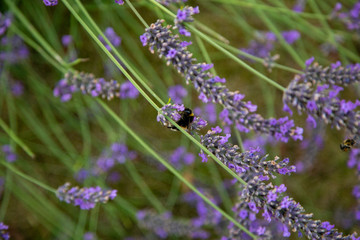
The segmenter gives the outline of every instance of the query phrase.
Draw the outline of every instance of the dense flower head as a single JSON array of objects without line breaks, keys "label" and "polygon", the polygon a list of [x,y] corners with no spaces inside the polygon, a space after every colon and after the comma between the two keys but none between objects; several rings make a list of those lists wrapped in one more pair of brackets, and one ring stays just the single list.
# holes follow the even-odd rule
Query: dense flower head
[{"label": "dense flower head", "polygon": [[315,83],[304,80],[304,76],[296,75],[287,88],[283,96],[284,109],[291,111],[288,107],[288,105],[296,107],[299,112],[306,112],[308,115],[308,121],[315,123],[315,119],[322,119],[326,124],[330,124],[337,129],[345,128],[355,135],[360,135],[360,112],[354,110],[360,105],[360,101],[353,102],[340,99],[338,96],[340,92],[344,89],[336,85],[322,84]]},{"label": "dense flower head", "polygon": [[105,81],[103,78],[96,78],[93,74],[81,72],[77,72],[73,73],[71,72],[66,73],[64,78],[59,81],[53,91],[54,97],[60,97],[63,102],[69,101],[71,99],[74,92],[80,91],[84,94],[92,95],[90,96],[95,97],[100,96],[109,100],[113,99],[114,97],[118,97],[123,99],[128,98],[136,98],[139,94],[137,90],[131,83],[127,81],[120,85],[116,80]]},{"label": "dense flower head", "polygon": [[186,89],[181,85],[175,85],[171,87],[169,87],[168,92],[168,94],[172,101],[177,104],[182,104],[183,100],[187,95],[188,93]]},{"label": "dense flower head", "polygon": [[198,6],[194,8],[192,7],[186,6],[183,8],[178,10],[176,18],[174,20],[174,29],[178,29],[180,34],[183,35],[187,36],[191,36],[191,33],[185,29],[184,21],[185,22],[193,22],[194,20],[192,16],[192,15],[197,14],[200,12]]},{"label": "dense flower head", "polygon": [[338,61],[330,66],[325,67],[320,65],[316,62],[312,63],[311,65],[307,66],[304,73],[305,77],[305,81],[308,81],[314,83],[326,83],[334,85],[341,85],[346,86],[351,84],[360,83],[360,64],[349,65],[347,66],[342,66],[341,62]]},{"label": "dense flower head", "polygon": [[[297,170],[294,166],[287,166],[290,160],[286,159],[279,161],[280,157],[277,157],[273,160],[267,160],[267,155],[264,156],[260,155],[260,148],[258,147],[244,152],[240,152],[239,146],[231,144],[228,140],[229,140],[230,134],[226,134],[225,136],[218,135],[221,133],[221,128],[217,126],[218,127],[210,129],[205,135],[201,135],[201,143],[222,162],[229,168],[240,174],[244,172],[249,171],[249,169],[259,175],[263,176],[268,175],[275,179],[277,173],[278,174],[287,175]],[[205,153],[201,150],[200,155]],[[202,155],[203,159],[207,156],[203,156]]]},{"label": "dense flower head", "polygon": [[210,124],[215,124],[217,120],[217,116],[216,105],[212,103],[208,103],[204,105],[203,108],[198,107],[194,108],[194,111],[195,115],[202,116]]},{"label": "dense flower head", "polygon": [[43,3],[47,6],[54,6],[58,4],[58,0],[43,0]]},{"label": "dense flower head", "polygon": [[[116,33],[112,27],[107,27],[105,30],[104,34],[105,36],[111,43],[114,47],[118,47],[121,43],[121,37],[116,34]],[[99,40],[104,44],[108,51],[111,51],[111,49],[110,45],[107,44],[104,39],[100,34],[99,36]]]},{"label": "dense flower head", "polygon": [[3,36],[0,40],[0,62],[16,63],[27,58],[28,58],[29,52],[28,48],[26,46],[20,37],[16,35],[12,35],[14,36]]},{"label": "dense flower head", "polygon": [[[216,226],[220,223],[222,219],[222,215],[216,210],[208,205],[203,199],[193,192],[187,192],[182,197],[184,201],[190,205],[195,207],[196,208],[197,216],[192,219],[192,221],[193,225],[200,228],[201,227],[205,225]],[[219,201],[214,198],[210,191],[201,187],[197,187],[198,191],[199,191],[207,197],[213,204],[218,205],[219,205]]]},{"label": "dense flower head", "polygon": [[[261,115],[254,113],[257,107],[249,101],[242,101],[244,95],[237,92],[232,92],[224,85],[225,79],[212,75],[209,71],[212,65],[203,63],[193,63],[197,60],[192,58],[192,54],[185,47],[181,45],[178,35],[171,35],[170,26],[165,27],[161,26],[164,20],[158,20],[156,23],[152,24],[140,38],[144,46],[149,44],[149,50],[154,54],[155,46],[160,57],[165,57],[168,65],[172,64],[179,72],[185,76],[187,84],[192,83],[199,94],[199,99],[206,103],[211,102],[221,104],[226,112],[223,115],[227,124],[234,124],[239,130],[244,131],[252,130],[273,135],[279,140],[287,142],[290,137],[294,139],[301,139],[302,134],[300,129],[293,129],[294,125],[293,121],[287,118],[279,119],[264,119]],[[176,55],[171,58],[167,57],[171,49],[176,49]]]},{"label": "dense flower head", "polygon": [[158,237],[162,239],[166,239],[170,236],[179,237],[185,237],[189,239],[197,238],[206,239],[210,236],[208,233],[193,225],[190,221],[184,220],[178,220],[173,218],[171,214],[167,212],[162,214],[157,214],[150,210],[142,210],[137,212],[137,219],[140,226],[145,229],[153,231]]},{"label": "dense flower head", "polygon": [[11,25],[12,19],[11,15],[8,13],[2,14],[0,11],[0,36],[2,36],[6,31],[9,27]]},{"label": "dense flower head", "polygon": [[5,240],[9,240],[10,238],[10,236],[8,232],[7,232],[9,227],[2,222],[0,222],[0,239]]},{"label": "dense flower head", "polygon": [[81,209],[88,210],[95,207],[95,204],[99,202],[104,203],[108,202],[108,200],[113,200],[116,196],[117,190],[111,190],[103,191],[99,186],[95,187],[84,188],[74,187],[70,188],[70,183],[65,183],[64,185],[60,186],[57,190],[56,194],[60,201],[64,201],[75,206],[79,206]]}]

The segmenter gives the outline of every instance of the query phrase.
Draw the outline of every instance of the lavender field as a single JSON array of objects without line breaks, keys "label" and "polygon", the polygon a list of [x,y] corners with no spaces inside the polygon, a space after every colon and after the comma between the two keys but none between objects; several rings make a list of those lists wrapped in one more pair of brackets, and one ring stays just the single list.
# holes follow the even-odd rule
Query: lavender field
[{"label": "lavender field", "polygon": [[219,239],[224,240],[247,239],[333,239],[360,240],[360,19],[360,1],[280,0],[276,1],[256,0],[36,0],[30,1],[0,0],[0,239],[104,240],[111,239]]}]

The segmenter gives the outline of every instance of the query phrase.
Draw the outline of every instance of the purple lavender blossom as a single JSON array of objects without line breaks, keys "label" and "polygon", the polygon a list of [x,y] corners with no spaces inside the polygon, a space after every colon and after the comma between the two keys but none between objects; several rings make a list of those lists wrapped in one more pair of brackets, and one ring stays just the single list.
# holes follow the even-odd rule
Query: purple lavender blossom
[{"label": "purple lavender blossom", "polygon": [[10,236],[8,232],[7,231],[9,227],[2,222],[0,222],[0,238],[4,240],[9,240],[10,238]]},{"label": "purple lavender blossom", "polygon": [[300,38],[300,33],[298,31],[294,30],[289,30],[291,31],[283,31],[281,34],[284,39],[287,43],[291,45],[292,44]]},{"label": "purple lavender blossom", "polygon": [[0,63],[3,62],[14,63],[18,62],[27,58],[29,54],[29,50],[28,49],[19,36],[15,35],[13,36],[5,36],[0,39]]},{"label": "purple lavender blossom", "polygon": [[329,124],[339,130],[345,128],[355,135],[360,135],[360,111],[354,111],[360,104],[358,100],[354,103],[350,101],[341,100],[338,96],[339,92],[344,89],[336,85],[320,84],[309,82],[304,79],[304,76],[296,75],[294,79],[290,83],[283,95],[283,101],[284,105],[291,105],[297,108],[298,112],[306,112],[311,118],[323,120],[326,124]]},{"label": "purple lavender blossom", "polygon": [[168,94],[172,101],[177,104],[182,104],[183,98],[187,96],[188,93],[186,89],[181,85],[176,85],[168,88]]},{"label": "purple lavender blossom", "polygon": [[83,240],[97,240],[97,238],[95,234],[91,232],[86,232],[83,237]]},{"label": "purple lavender blossom", "polygon": [[120,98],[124,99],[128,98],[130,99],[134,99],[138,97],[139,96],[139,92],[130,81],[127,81],[122,84],[121,83],[120,90]]},{"label": "purple lavender blossom", "polygon": [[115,0],[115,4],[116,3],[120,5],[123,5],[124,3],[124,1],[122,0]]},{"label": "purple lavender blossom", "polygon": [[65,78],[59,81],[54,89],[53,93],[55,97],[60,97],[63,102],[69,101],[71,98],[73,93],[81,90],[83,94],[88,94],[94,97],[100,96],[109,100],[113,99],[114,97],[118,97],[123,99],[128,98],[136,98],[139,93],[135,89],[130,82],[126,82],[120,85],[117,81],[114,80],[106,81],[102,78],[97,78],[92,74],[80,72],[81,73],[75,72],[76,73],[69,72],[65,74]]},{"label": "purple lavender blossom", "polygon": [[[107,39],[108,37],[108,39],[114,47],[118,47],[121,43],[121,37],[118,36],[112,27],[107,27],[105,30],[104,34]],[[104,44],[108,51],[111,51],[111,49],[110,45],[106,44],[106,43],[104,39],[101,35],[98,36],[99,40]]]},{"label": "purple lavender blossom", "polygon": [[[269,56],[271,51],[274,49],[274,45],[276,41],[276,37],[273,33],[269,32],[255,32],[255,39],[251,40],[247,48],[241,48],[242,51],[251,55],[256,56],[261,58],[265,58]],[[250,61],[253,61],[243,56],[240,57]]]},{"label": "purple lavender blossom", "polygon": [[338,61],[330,66],[324,67],[315,62],[316,63],[309,63],[304,72],[305,76],[305,80],[314,83],[312,84],[319,83],[326,83],[334,85],[341,85],[345,86],[356,83],[360,83],[360,64],[349,65],[347,66],[342,66],[341,62]]},{"label": "purple lavender blossom", "polygon": [[2,36],[4,34],[11,24],[12,20],[11,15],[7,13],[3,14],[0,11],[0,36]]},{"label": "purple lavender blossom", "polygon": [[15,153],[10,145],[3,145],[1,149],[2,149],[3,155],[4,153],[5,159],[6,161],[11,163],[16,161],[17,159],[17,154]]},{"label": "purple lavender blossom", "polygon": [[174,25],[173,29],[179,29],[179,33],[182,35],[189,36],[191,36],[191,33],[185,29],[184,21],[185,22],[193,22],[194,20],[192,16],[192,15],[197,14],[200,12],[198,6],[194,8],[192,7],[186,6],[183,8],[178,10],[176,18],[174,20]]},{"label": "purple lavender blossom", "polygon": [[286,118],[277,120],[273,119],[266,120],[260,115],[253,112],[255,108],[254,105],[241,101],[243,95],[236,92],[232,92],[227,89],[225,85],[221,84],[223,78],[213,76],[205,67],[207,64],[198,63],[194,64],[195,60],[190,52],[186,48],[181,46],[179,39],[177,35],[173,36],[170,30],[170,26],[165,27],[161,26],[164,20],[158,20],[155,24],[151,24],[150,28],[146,28],[146,32],[142,37],[142,44],[148,44],[151,52],[154,53],[155,46],[160,57],[166,56],[171,49],[176,49],[177,53],[175,58],[167,59],[167,64],[171,64],[177,68],[178,72],[184,75],[187,83],[192,82],[202,98],[200,99],[205,102],[209,101],[223,105],[227,113],[226,117],[230,120],[231,124],[235,124],[240,129],[251,129],[256,131],[270,134],[275,136],[277,140],[287,141],[291,137],[294,139],[300,139],[302,132],[298,129],[293,129],[294,125],[293,121]]},{"label": "purple lavender blossom", "polygon": [[24,92],[24,84],[23,86],[22,82],[18,81],[14,81],[10,83],[10,88],[11,92],[13,95],[13,96],[17,97],[21,96]]},{"label": "purple lavender blossom", "polygon": [[137,216],[138,222],[141,227],[152,231],[156,233],[159,238],[164,239],[169,237],[167,236],[181,237],[185,237],[188,239],[192,239],[195,237],[199,237],[204,236],[206,240],[208,236],[206,232],[195,226],[189,221],[183,220],[178,220],[173,218],[170,213],[157,214],[152,211],[148,210],[142,210],[137,212]]},{"label": "purple lavender blossom", "polygon": [[178,169],[180,169],[184,167],[186,165],[190,165],[194,162],[195,158],[195,155],[191,154],[193,153],[186,152],[186,148],[181,146],[174,150],[172,154],[170,155],[169,159],[170,163]]},{"label": "purple lavender blossom", "polygon": [[62,45],[65,47],[67,47],[72,43],[73,39],[71,35],[63,35],[61,39]]},{"label": "purple lavender blossom", "polygon": [[307,0],[297,0],[294,6],[293,5],[293,10],[294,12],[298,12],[299,13],[304,11],[306,3]]},{"label": "purple lavender blossom", "polygon": [[104,203],[108,202],[109,199],[112,200],[116,197],[117,190],[111,190],[103,191],[99,186],[95,187],[85,188],[74,187],[70,188],[70,183],[65,183],[64,185],[59,187],[56,194],[60,201],[64,201],[75,206],[79,206],[81,209],[88,210],[95,207],[95,204],[99,202]]},{"label": "purple lavender blossom", "polygon": [[47,6],[54,6],[58,4],[58,0],[43,0],[43,3]]}]

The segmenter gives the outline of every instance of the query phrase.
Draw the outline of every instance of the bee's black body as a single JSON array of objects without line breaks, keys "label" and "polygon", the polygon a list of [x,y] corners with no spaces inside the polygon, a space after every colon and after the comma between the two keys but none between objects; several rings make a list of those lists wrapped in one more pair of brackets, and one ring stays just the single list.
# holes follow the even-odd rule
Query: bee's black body
[{"label": "bee's black body", "polygon": [[[181,117],[176,123],[181,127],[185,129],[188,129],[190,125],[193,121],[194,119],[194,115],[191,109],[189,108],[185,108],[184,111],[180,112]],[[178,131],[178,130],[175,126],[174,126],[167,127],[171,129],[171,130]]]},{"label": "bee's black body", "polygon": [[356,138],[352,139],[347,139],[343,141],[344,142],[340,144],[340,148],[342,151],[346,151],[345,152],[350,150],[356,143]]}]

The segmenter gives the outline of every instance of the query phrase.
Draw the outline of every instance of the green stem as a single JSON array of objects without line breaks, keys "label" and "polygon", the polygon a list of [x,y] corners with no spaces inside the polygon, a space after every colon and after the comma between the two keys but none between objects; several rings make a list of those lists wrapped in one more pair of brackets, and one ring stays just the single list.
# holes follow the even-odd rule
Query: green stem
[{"label": "green stem", "polygon": [[156,208],[159,213],[165,212],[165,210],[166,210],[162,204],[156,197],[144,181],[141,177],[139,173],[137,171],[134,165],[131,161],[126,161],[125,166],[130,174],[132,179],[138,186],[144,195],[145,195],[152,205]]},{"label": "green stem", "polygon": [[56,190],[50,187],[35,179],[21,172],[12,165],[3,161],[0,161],[0,163],[6,167],[6,168],[10,170],[16,174],[33,183],[51,192],[56,193]]},{"label": "green stem", "polygon": [[0,127],[8,134],[10,138],[20,146],[32,159],[33,157],[34,159],[35,155],[27,145],[8,127],[4,121],[0,118]]}]

